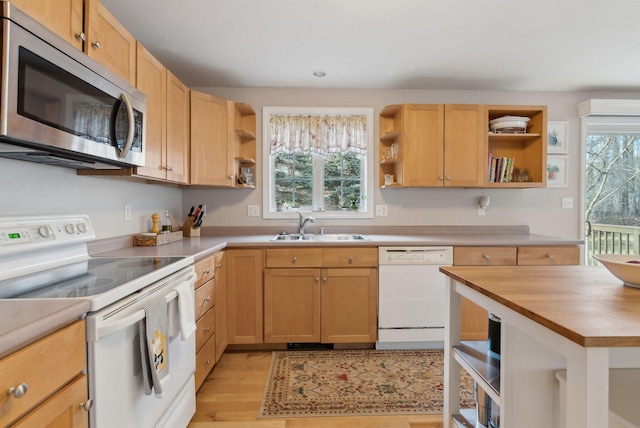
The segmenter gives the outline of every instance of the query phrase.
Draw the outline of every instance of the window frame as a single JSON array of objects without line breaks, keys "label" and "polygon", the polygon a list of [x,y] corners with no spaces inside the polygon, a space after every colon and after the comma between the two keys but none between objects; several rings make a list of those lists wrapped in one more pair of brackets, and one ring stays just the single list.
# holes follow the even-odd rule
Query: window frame
[{"label": "window frame", "polygon": [[270,114],[298,114],[321,115],[339,114],[352,115],[365,115],[367,122],[367,149],[366,159],[363,163],[365,172],[362,177],[362,191],[366,196],[363,202],[361,211],[322,211],[300,210],[300,212],[308,214],[318,219],[350,219],[373,218],[373,195],[374,189],[373,185],[375,176],[374,165],[374,136],[373,132],[374,122],[373,108],[321,107],[263,107],[263,128],[262,132],[263,148],[263,207],[262,211],[264,219],[284,219],[297,218],[296,210],[277,211],[274,197],[275,193],[275,187],[273,178],[274,162],[270,154]]}]

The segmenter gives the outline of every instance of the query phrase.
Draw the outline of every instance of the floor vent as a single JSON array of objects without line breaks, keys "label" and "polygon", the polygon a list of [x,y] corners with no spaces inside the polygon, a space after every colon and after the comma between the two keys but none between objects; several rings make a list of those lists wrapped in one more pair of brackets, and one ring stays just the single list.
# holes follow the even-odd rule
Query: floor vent
[{"label": "floor vent", "polygon": [[287,343],[287,350],[330,350],[334,349],[334,345],[331,343]]}]

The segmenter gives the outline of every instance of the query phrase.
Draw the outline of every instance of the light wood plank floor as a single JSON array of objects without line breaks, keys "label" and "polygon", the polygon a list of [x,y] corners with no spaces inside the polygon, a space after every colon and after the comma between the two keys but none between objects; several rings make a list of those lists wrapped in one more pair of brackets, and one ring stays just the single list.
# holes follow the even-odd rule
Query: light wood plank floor
[{"label": "light wood plank floor", "polygon": [[258,420],[257,417],[262,398],[271,360],[271,351],[266,352],[230,352],[223,354],[219,362],[198,391],[196,399],[196,412],[188,428],[361,428],[443,428],[442,415],[434,415],[391,417],[348,417],[276,419]]}]

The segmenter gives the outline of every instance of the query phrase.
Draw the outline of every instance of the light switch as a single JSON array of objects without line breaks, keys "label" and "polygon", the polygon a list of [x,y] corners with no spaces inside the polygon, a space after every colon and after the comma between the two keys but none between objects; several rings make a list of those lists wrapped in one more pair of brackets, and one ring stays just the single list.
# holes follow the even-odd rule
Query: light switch
[{"label": "light switch", "polygon": [[252,216],[251,217],[260,215],[260,210],[259,205],[248,205],[248,216]]}]

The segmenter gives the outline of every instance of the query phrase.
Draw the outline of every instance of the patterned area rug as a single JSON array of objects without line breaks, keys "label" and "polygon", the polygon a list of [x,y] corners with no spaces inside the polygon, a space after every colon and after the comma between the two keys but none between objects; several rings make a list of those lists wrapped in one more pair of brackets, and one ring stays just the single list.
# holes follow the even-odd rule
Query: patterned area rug
[{"label": "patterned area rug", "polygon": [[[443,414],[444,365],[443,350],[394,351],[360,350],[335,350],[331,351],[301,351],[273,352],[270,370],[258,418],[275,418],[341,416],[381,416],[411,414]],[[462,369],[461,382],[461,408],[474,408],[473,389],[473,379]]]}]

